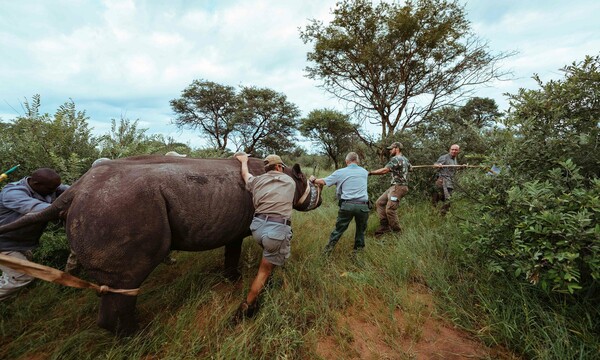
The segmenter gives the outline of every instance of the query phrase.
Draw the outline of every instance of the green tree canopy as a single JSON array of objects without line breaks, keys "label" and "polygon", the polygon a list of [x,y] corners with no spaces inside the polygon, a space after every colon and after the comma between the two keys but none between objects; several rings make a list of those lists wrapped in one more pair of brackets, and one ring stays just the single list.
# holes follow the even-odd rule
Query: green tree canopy
[{"label": "green tree canopy", "polygon": [[6,123],[2,123],[2,131],[0,135],[0,157],[3,171],[16,164],[22,165],[13,177],[29,175],[34,170],[41,167],[47,167],[55,169],[61,176],[64,183],[71,183],[81,176],[98,156],[98,152],[96,148],[97,139],[91,136],[91,130],[88,126],[88,118],[85,111],[77,111],[74,101],[70,100],[59,107],[53,116],[46,113],[40,115],[41,100],[39,95],[33,95],[31,102],[25,101],[23,105],[26,114]]},{"label": "green tree canopy", "polygon": [[173,110],[176,114],[175,125],[180,128],[199,129],[207,138],[210,143],[216,148],[223,151],[227,148],[229,138],[235,128],[236,120],[236,113],[240,107],[239,99],[233,87],[227,86],[204,80],[195,80],[187,88],[183,90],[180,98],[171,100],[170,104]]},{"label": "green tree canopy", "polygon": [[138,128],[138,120],[131,122],[129,119],[121,118],[118,124],[115,119],[111,119],[111,128],[110,132],[100,137],[99,145],[101,150],[101,156],[115,159],[130,156],[155,153],[156,151],[163,150],[166,146],[163,137],[160,135],[147,136],[146,133],[147,129],[142,129]]},{"label": "green tree canopy", "polygon": [[298,119],[300,112],[297,106],[287,101],[287,97],[283,94],[267,88],[243,87],[238,96],[240,107],[237,112],[238,116],[235,126],[235,140],[238,150],[242,150],[249,154],[262,155],[269,153],[288,153],[294,146],[295,136],[298,126]]},{"label": "green tree canopy", "polygon": [[334,19],[327,25],[314,19],[301,33],[302,40],[315,46],[306,56],[311,63],[306,69],[309,78],[321,80],[324,88],[337,97],[354,105],[355,109],[371,119],[371,123],[380,125],[382,139],[416,125],[433,111],[456,102],[474,91],[474,85],[483,84],[505,75],[499,71],[498,62],[511,54],[491,54],[486,44],[473,34],[463,8],[456,1],[434,0],[408,1],[404,4],[381,2],[374,6],[370,0],[341,0],[333,11]]},{"label": "green tree canopy", "polygon": [[351,123],[349,116],[338,111],[329,109],[318,109],[310,112],[307,117],[301,120],[300,130],[301,134],[313,142],[321,152],[329,158],[337,170],[342,163],[345,155],[350,149],[356,127],[356,125]]},{"label": "green tree canopy", "polygon": [[297,129],[300,112],[296,105],[288,101],[285,95],[268,88],[244,87],[237,93],[234,88],[203,80],[196,80],[182,92],[182,96],[178,99],[171,100],[171,106],[177,115],[175,123],[178,127],[188,127],[192,129],[200,129],[207,137],[213,148],[224,154],[228,152],[227,146],[232,143],[236,146],[236,151],[241,150],[259,156],[268,153],[288,153],[294,146],[295,136]]},{"label": "green tree canopy", "polygon": [[505,153],[507,157],[506,161],[519,173],[528,174],[534,178],[568,159],[572,159],[573,163],[581,168],[583,177],[600,176],[600,127],[599,123],[600,115],[600,56],[588,57],[583,60],[562,68],[565,75],[563,79],[543,83],[538,76],[533,76],[540,88],[536,90],[521,89],[515,94],[509,96],[510,104],[509,114],[505,124],[516,133],[515,141]]}]

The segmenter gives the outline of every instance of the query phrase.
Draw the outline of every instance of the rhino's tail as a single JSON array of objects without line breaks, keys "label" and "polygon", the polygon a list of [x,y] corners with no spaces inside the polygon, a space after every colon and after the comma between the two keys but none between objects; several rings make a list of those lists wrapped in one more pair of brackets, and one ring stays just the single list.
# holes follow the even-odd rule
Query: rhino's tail
[{"label": "rhino's tail", "polygon": [[33,224],[44,223],[62,218],[65,219],[69,207],[73,199],[75,192],[69,189],[62,194],[48,207],[42,211],[26,215],[11,223],[0,226],[0,234],[2,234],[22,228]]}]

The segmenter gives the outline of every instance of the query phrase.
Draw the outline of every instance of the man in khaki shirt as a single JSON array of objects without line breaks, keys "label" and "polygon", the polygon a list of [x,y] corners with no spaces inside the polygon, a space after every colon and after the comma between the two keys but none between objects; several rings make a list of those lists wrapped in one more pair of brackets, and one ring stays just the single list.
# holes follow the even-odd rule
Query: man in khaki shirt
[{"label": "man in khaki shirt", "polygon": [[251,192],[255,211],[255,216],[250,226],[254,239],[263,249],[263,254],[256,277],[253,281],[246,299],[240,306],[236,315],[237,320],[245,316],[249,317],[253,316],[257,308],[257,298],[276,265],[281,267],[290,254],[290,244],[292,236],[291,221],[295,184],[292,178],[282,172],[286,166],[278,155],[269,155],[264,160],[266,174],[255,176],[249,173],[247,162],[249,157],[245,154],[235,156],[237,160],[241,162],[241,173],[246,185],[246,189]]}]

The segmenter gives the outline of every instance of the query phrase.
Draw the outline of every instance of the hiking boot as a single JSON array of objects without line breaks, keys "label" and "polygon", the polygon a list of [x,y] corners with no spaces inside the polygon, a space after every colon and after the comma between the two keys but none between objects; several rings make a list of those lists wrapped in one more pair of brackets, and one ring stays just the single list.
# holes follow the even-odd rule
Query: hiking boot
[{"label": "hiking boot", "polygon": [[256,315],[258,308],[258,304],[256,300],[253,304],[250,305],[245,301],[240,304],[240,305],[236,311],[232,319],[232,324],[236,324],[240,322],[245,318],[252,318]]},{"label": "hiking boot", "polygon": [[402,234],[402,229],[399,227],[392,227],[391,226],[390,231],[399,235]]},{"label": "hiking boot", "polygon": [[377,229],[376,229],[374,233],[375,237],[379,237],[387,233],[393,231],[388,227],[390,226],[381,226]]},{"label": "hiking boot", "polygon": [[380,226],[375,230],[374,234],[377,238],[378,237],[386,233],[391,231],[390,226],[389,228],[389,223],[387,219],[381,219],[380,222]]}]

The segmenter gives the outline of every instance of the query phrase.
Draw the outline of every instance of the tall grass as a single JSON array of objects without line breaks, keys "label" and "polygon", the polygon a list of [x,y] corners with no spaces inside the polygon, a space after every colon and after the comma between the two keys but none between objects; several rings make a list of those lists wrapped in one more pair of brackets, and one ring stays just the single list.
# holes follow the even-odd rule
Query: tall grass
[{"label": "tall grass", "polygon": [[[421,340],[424,306],[413,298],[413,288],[417,286],[434,295],[436,306],[434,315],[447,318],[490,344],[504,345],[529,358],[573,358],[576,353],[582,358],[593,358],[593,350],[599,348],[597,320],[589,319],[587,323],[575,324],[567,313],[551,309],[539,302],[531,288],[490,277],[479,269],[461,261],[461,250],[455,240],[457,221],[452,215],[442,219],[427,203],[404,199],[398,211],[404,231],[400,236],[391,234],[376,240],[372,235],[377,223],[376,216],[371,214],[367,235],[365,252],[352,255],[354,227],[350,226],[328,258],[322,254],[337,215],[333,189],[326,188],[324,206],[310,213],[294,213],[292,255],[285,266],[276,270],[270,285],[261,295],[260,310],[255,318],[233,326],[230,320],[256,273],[261,251],[251,238],[245,239],[240,267],[244,276],[239,283],[231,283],[221,276],[223,249],[200,253],[175,252],[178,262],[173,266],[160,265],[143,284],[136,308],[141,330],[131,338],[119,339],[95,326],[99,299],[92,293],[37,281],[13,300],[0,302],[0,358],[77,359],[174,359],[203,358],[226,359],[319,359],[318,345],[326,340],[335,344],[338,359],[359,357],[351,344],[361,337],[341,319],[354,318],[367,322],[381,331],[383,342],[397,354],[396,358],[411,358],[410,354],[398,339]],[[597,312],[581,308],[576,313],[597,317]],[[398,322],[398,310],[406,321]]]}]

